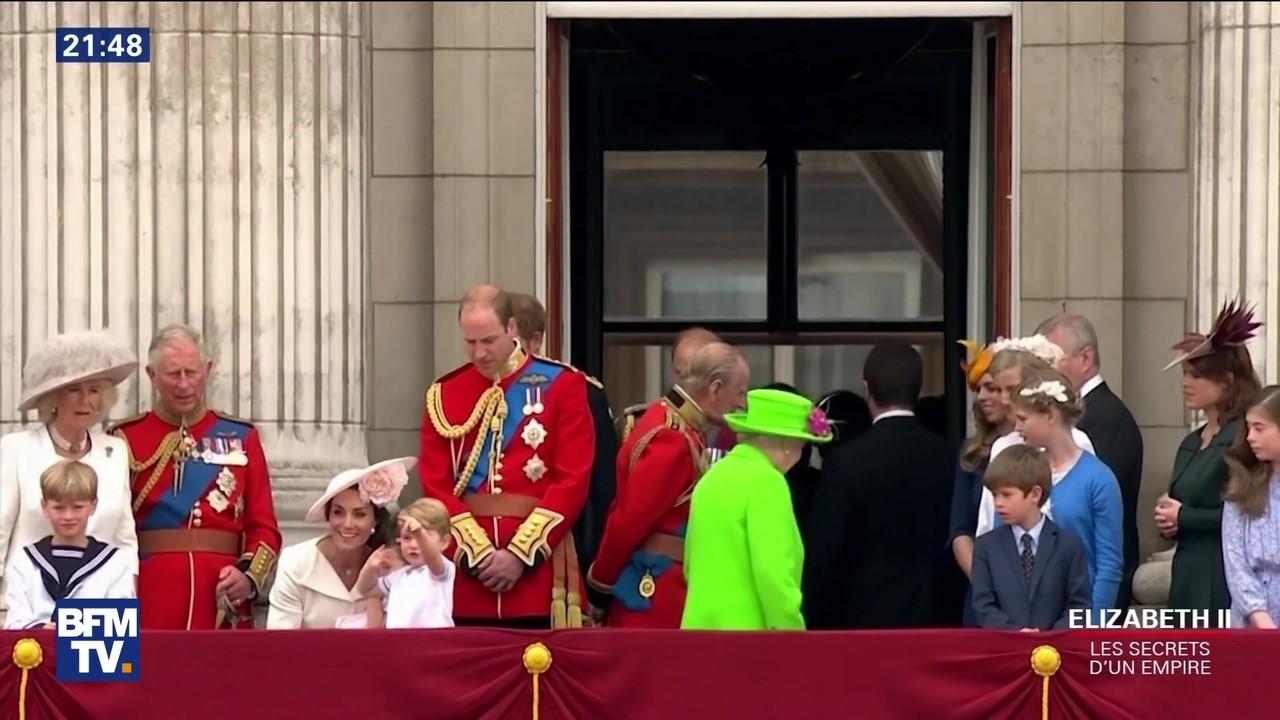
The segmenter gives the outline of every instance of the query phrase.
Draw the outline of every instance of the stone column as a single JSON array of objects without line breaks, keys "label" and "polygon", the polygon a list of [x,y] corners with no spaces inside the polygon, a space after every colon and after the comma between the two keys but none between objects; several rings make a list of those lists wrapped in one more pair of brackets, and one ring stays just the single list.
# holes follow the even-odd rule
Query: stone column
[{"label": "stone column", "polygon": [[[208,404],[257,424],[271,465],[278,515],[287,535],[334,471],[365,462],[365,182],[363,3],[355,2],[300,3],[0,2],[0,430],[35,420],[16,415],[23,361],[38,340],[65,330],[107,327],[132,345],[143,360],[151,335],[164,324],[184,321],[202,331],[216,360]],[[54,29],[59,26],[133,26],[153,29],[150,64],[54,64]],[[124,387],[116,418],[143,411],[151,405],[150,388],[141,372]]]},{"label": "stone column", "polygon": [[1192,151],[1195,187],[1193,276],[1196,330],[1207,330],[1224,301],[1239,296],[1258,304],[1258,319],[1265,323],[1250,349],[1264,383],[1275,383],[1280,376],[1280,263],[1280,2],[1195,2],[1198,12],[1199,93],[1193,110],[1196,129]]}]

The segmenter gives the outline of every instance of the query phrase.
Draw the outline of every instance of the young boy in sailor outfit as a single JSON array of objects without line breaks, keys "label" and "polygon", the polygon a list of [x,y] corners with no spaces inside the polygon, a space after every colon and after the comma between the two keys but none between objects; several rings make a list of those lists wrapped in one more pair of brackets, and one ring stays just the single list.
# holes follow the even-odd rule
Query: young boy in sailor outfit
[{"label": "young boy in sailor outfit", "polygon": [[64,461],[52,465],[40,475],[42,512],[50,523],[52,534],[22,548],[13,559],[6,579],[5,598],[9,609],[5,623],[5,629],[53,628],[52,619],[57,601],[66,598],[97,599],[135,598],[134,573],[126,553],[115,546],[86,535],[87,522],[97,507],[97,475],[89,465],[76,461]]}]

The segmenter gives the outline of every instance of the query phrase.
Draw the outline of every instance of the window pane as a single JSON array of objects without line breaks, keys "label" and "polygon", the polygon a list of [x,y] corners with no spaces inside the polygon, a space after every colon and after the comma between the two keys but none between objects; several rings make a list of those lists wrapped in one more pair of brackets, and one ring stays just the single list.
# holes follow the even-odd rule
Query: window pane
[{"label": "window pane", "polygon": [[633,319],[695,320],[702,322],[719,319],[754,320],[766,318],[767,178],[763,152],[606,152],[604,159],[604,312],[606,321]]},{"label": "window pane", "polygon": [[[866,359],[873,346],[869,345],[808,345],[781,349],[795,353],[791,384],[810,398],[816,399],[834,390],[850,390],[860,395],[864,393],[863,373]],[[921,396],[943,395],[945,387],[945,362],[942,343],[940,342],[915,346],[922,358],[924,379]]]},{"label": "window pane", "polygon": [[816,151],[798,153],[799,316],[807,320],[900,320],[941,318],[943,312],[942,153],[931,151],[892,151],[858,152]]},{"label": "window pane", "polygon": [[[751,367],[751,387],[758,387],[777,381],[792,384],[803,394],[815,400],[832,391],[843,389],[863,394],[863,367],[872,345],[822,345],[788,346],[752,345],[739,347]],[[670,346],[643,346],[610,344],[606,339],[603,379],[615,415],[631,405],[652,401],[668,388],[670,380]],[[941,337],[936,341],[915,346],[921,353],[924,369],[922,396],[942,396],[945,386],[945,361]]]},{"label": "window pane", "polygon": [[[670,387],[670,345],[660,346],[647,346],[610,344],[607,338],[604,350],[604,369],[601,379],[606,385],[607,395],[615,415],[631,405],[650,402],[658,397]],[[771,381],[774,374],[774,352],[771,346],[739,346],[739,350],[743,352],[751,369],[753,385],[764,384]]]}]

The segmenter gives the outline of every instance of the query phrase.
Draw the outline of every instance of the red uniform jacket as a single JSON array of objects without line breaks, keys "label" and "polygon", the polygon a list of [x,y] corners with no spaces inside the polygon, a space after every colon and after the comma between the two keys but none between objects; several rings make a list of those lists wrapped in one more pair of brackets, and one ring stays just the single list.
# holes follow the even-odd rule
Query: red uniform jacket
[{"label": "red uniform jacket", "polygon": [[[213,629],[219,612],[215,588],[222,568],[234,564],[249,576],[257,591],[264,592],[281,546],[266,461],[257,431],[250,423],[207,410],[199,420],[188,426],[189,440],[184,440],[180,427],[151,412],[119,424],[113,432],[126,440],[130,453],[131,485],[141,558],[139,572],[140,625],[147,629]],[[243,603],[238,613],[228,617],[223,626],[252,627],[251,603]],[[174,483],[180,467],[182,481]]]},{"label": "red uniform jacket", "polygon": [[597,556],[588,574],[588,582],[594,589],[613,594],[608,622],[611,626],[679,629],[687,590],[683,573],[683,539],[689,515],[689,501],[694,485],[706,469],[705,418],[694,404],[675,390],[647,409],[621,447],[617,460],[617,495],[606,520],[605,530]]},{"label": "red uniform jacket", "polygon": [[[455,544],[454,559],[460,570],[455,581],[454,616],[460,619],[497,621],[549,617],[554,628],[581,624],[581,579],[572,551],[572,528],[587,498],[594,455],[594,428],[587,400],[585,376],[571,367],[542,358],[530,357],[517,349],[498,385],[468,364],[444,376],[428,389],[422,433],[419,472],[425,495],[441,500],[449,510]],[[510,550],[528,566],[511,591],[496,594],[484,588],[472,571],[488,555],[500,549]]]}]

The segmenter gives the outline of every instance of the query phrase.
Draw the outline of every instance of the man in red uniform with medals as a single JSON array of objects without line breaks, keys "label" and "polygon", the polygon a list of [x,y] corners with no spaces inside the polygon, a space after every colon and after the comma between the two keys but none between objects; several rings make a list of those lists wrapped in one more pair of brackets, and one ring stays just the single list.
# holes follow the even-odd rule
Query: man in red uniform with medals
[{"label": "man in red uniform with medals", "polygon": [[460,302],[459,323],[469,363],[440,378],[427,391],[419,471],[425,495],[443,501],[450,512],[458,574],[455,581],[454,618],[458,625],[499,625],[523,627],[578,627],[582,625],[582,587],[571,530],[587,498],[594,455],[594,432],[584,376],[568,366],[524,353],[519,347],[510,296],[495,287],[484,285],[471,289]]},{"label": "man in red uniform with medals", "polygon": [[714,424],[722,423],[724,415],[744,407],[750,371],[741,353],[724,343],[705,344],[694,356],[686,374],[662,399],[650,405],[618,452],[617,464],[617,495],[607,517],[603,538],[586,580],[594,591],[613,594],[607,622],[611,627],[680,628],[687,589],[683,572],[684,540],[689,514],[689,502],[695,484],[710,463],[705,433]]},{"label": "man in red uniform with medals", "polygon": [[281,546],[266,461],[258,434],[251,424],[204,408],[204,393],[213,363],[204,356],[195,330],[177,324],[163,329],[152,342],[147,372],[158,398],[152,411],[122,423],[113,431],[128,443],[133,504],[139,540],[140,562],[138,586],[141,626],[146,629],[200,629],[252,627],[251,601],[264,591]]}]

